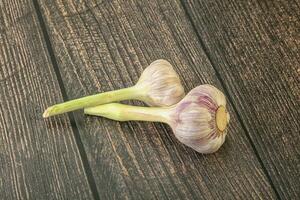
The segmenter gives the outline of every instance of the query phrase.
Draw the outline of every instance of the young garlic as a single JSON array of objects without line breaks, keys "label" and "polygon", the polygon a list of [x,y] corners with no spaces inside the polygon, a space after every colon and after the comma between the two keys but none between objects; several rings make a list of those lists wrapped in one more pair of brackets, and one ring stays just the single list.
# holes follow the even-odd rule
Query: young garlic
[{"label": "young garlic", "polygon": [[185,93],[179,77],[175,71],[170,63],[165,60],[161,59],[153,62],[144,70],[136,85],[131,87],[102,93],[94,95],[88,96],[58,104],[52,106],[46,109],[43,115],[44,118],[55,115],[83,108],[119,101],[133,99],[144,101],[146,103],[151,106],[167,106],[172,105],[180,101],[184,97]]},{"label": "young garlic", "polygon": [[114,103],[102,105],[94,107],[85,108],[84,111],[85,114],[100,116],[119,121],[137,120],[142,121],[164,122],[170,125],[177,139],[184,144],[201,153],[212,153],[218,150],[223,143],[224,143],[227,132],[227,127],[230,117],[226,109],[226,101],[225,97],[221,91],[211,85],[201,85],[190,91],[180,102],[175,105],[167,107],[140,107]]}]

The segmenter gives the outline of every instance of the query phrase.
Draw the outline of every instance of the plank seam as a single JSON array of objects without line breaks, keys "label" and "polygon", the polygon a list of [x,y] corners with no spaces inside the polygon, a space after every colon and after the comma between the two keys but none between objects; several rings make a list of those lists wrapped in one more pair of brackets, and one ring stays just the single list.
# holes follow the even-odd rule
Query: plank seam
[{"label": "plank seam", "polygon": [[[90,189],[95,200],[99,200],[100,199],[96,184],[87,156],[85,149],[80,136],[78,127],[75,121],[75,118],[73,113],[68,113],[68,115],[75,140],[78,149],[83,165]],[[35,9],[39,24],[41,28],[46,45],[52,65],[56,75],[62,96],[64,101],[68,101],[68,97],[62,79],[59,69],[58,63],[56,59],[52,45],[50,39],[46,26],[46,24],[43,18],[41,11],[41,9],[37,1],[38,0],[33,0],[33,4]]]},{"label": "plank seam", "polygon": [[214,69],[217,79],[219,80],[224,92],[228,99],[230,101],[234,111],[236,113],[238,121],[240,122],[242,128],[245,132],[247,134],[245,134],[250,143],[257,158],[268,181],[269,181],[271,187],[274,191],[277,198],[281,200],[281,198],[278,191],[277,190],[267,169],[263,163],[262,159],[258,152],[258,151],[255,146],[254,141],[252,140],[249,132],[237,109],[236,105],[235,105],[231,96],[230,95],[229,91],[226,86],[221,76],[216,67],[215,63],[214,63],[212,58],[209,53],[209,51],[197,30],[196,26],[191,16],[188,11],[188,9],[185,5],[184,1],[180,0],[180,2],[183,8],[185,14],[190,22],[193,29],[199,41],[200,45],[208,59],[211,64],[213,69]]}]

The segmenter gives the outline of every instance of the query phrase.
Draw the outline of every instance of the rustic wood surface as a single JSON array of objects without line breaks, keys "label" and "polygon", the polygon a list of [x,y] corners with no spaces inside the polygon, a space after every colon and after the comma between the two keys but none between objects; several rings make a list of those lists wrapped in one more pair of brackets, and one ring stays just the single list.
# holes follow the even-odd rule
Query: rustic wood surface
[{"label": "rustic wood surface", "polygon": [[75,140],[69,119],[65,117],[59,117],[55,120],[43,120],[40,115],[46,105],[62,100],[59,86],[49,58],[38,20],[32,2],[24,0],[24,1],[0,1],[0,98],[0,199],[55,199],[78,198],[84,199],[92,197],[91,192]]},{"label": "rustic wood surface", "polygon": [[[11,1],[5,0],[0,3],[0,199],[200,199],[299,199],[299,187],[299,150],[299,72],[299,2],[278,1],[270,4],[241,1],[234,2],[218,1],[174,1],[170,0],[144,1],[113,0],[109,1],[34,0]],[[201,155],[179,143],[168,126],[158,123],[136,122],[116,122],[98,117],[84,116],[82,110],[42,120],[42,112],[49,105],[90,94],[131,86],[136,82],[143,69],[153,61],[160,58],[169,59],[180,76],[187,92],[199,84],[210,83],[223,90],[228,98],[229,110],[231,115],[230,130],[225,143],[217,153],[209,155]],[[136,101],[126,101],[131,104],[144,105]]]},{"label": "rustic wood surface", "polygon": [[[49,33],[65,88],[70,99],[86,95],[133,85],[137,80],[143,69],[152,61],[159,58],[165,58],[171,61],[180,75],[187,91],[202,83],[211,83],[215,85],[220,85],[213,69],[201,47],[197,38],[180,5],[164,1],[148,3],[142,2],[113,1],[100,4],[75,4],[71,1],[44,3],[40,1],[46,23],[49,27]],[[209,156],[198,155],[190,149],[184,147],[177,142],[169,128],[160,124],[146,123],[120,123],[95,117],[84,117],[80,111],[75,116],[96,182],[101,197],[110,198],[121,194],[129,198],[184,198],[240,198],[255,197],[266,195],[272,198],[274,194],[252,149],[232,109],[231,133],[227,142],[217,154]],[[228,151],[233,147],[239,151]],[[199,69],[197,73],[191,66]],[[240,156],[241,151],[245,152],[244,156]]]},{"label": "rustic wood surface", "polygon": [[300,1],[269,1],[265,2],[259,1],[204,1],[189,0],[185,5],[205,49],[222,82],[225,86],[233,102],[235,110],[239,113],[239,117],[251,139],[253,145],[262,161],[273,184],[282,199],[299,199],[300,191],[300,135],[300,106],[299,102],[300,92],[300,16]]}]

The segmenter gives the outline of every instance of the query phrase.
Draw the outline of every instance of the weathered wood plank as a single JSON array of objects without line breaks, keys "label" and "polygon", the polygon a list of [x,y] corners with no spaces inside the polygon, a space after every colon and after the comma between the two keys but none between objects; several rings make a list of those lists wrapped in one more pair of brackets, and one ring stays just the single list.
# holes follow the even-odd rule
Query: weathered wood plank
[{"label": "weathered wood plank", "polygon": [[[166,58],[173,64],[182,78],[187,91],[202,83],[210,83],[221,87],[212,67],[201,47],[191,25],[185,15],[180,3],[172,1],[103,1],[95,3],[85,2],[77,5],[71,1],[60,1],[39,1],[42,9],[43,15],[48,26],[50,37],[68,95],[70,99],[102,91],[106,91],[133,85],[137,80],[143,69],[152,61],[159,58]],[[196,199],[238,199],[266,197],[270,199],[276,198],[274,193],[255,155],[235,114],[230,105],[231,119],[230,132],[226,143],[216,154],[203,156],[180,144],[172,134],[170,128],[161,124],[133,122],[129,123],[120,123],[96,117],[85,117],[80,111],[75,113],[76,122],[80,130],[81,136],[96,180],[99,193],[101,198],[128,198],[139,199],[143,198]]]},{"label": "weathered wood plank", "polygon": [[62,116],[53,120],[42,120],[42,112],[46,105],[62,100],[60,91],[43,39],[32,2],[25,0],[19,1],[0,1],[0,199],[64,199],[68,198],[85,199],[92,197],[79,153],[70,126],[70,122],[66,116]]},{"label": "weathered wood plank", "polygon": [[300,199],[300,150],[299,146],[300,140],[300,105],[299,101],[300,89],[300,81],[299,77],[300,67],[299,58],[300,34],[299,1],[269,1],[265,2],[257,1],[197,1],[192,0],[185,2],[186,7],[205,46],[214,66],[219,73],[230,94],[244,124],[280,196],[284,199]]}]

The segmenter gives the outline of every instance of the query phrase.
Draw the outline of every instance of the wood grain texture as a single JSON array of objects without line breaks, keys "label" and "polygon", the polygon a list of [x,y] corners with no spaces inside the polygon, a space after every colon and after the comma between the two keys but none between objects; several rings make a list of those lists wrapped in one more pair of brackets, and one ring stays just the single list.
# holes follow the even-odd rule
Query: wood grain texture
[{"label": "wood grain texture", "polygon": [[282,199],[300,199],[300,193],[300,134],[300,78],[300,67],[299,58],[300,34],[299,1],[288,1],[284,0],[272,1],[201,1],[183,1],[187,9],[187,13],[191,13],[191,18],[206,49],[211,58],[213,65],[219,73],[231,96],[238,112],[266,168],[277,191]]},{"label": "wood grain texture", "polygon": [[92,197],[82,163],[73,135],[68,118],[64,116],[51,120],[42,120],[42,112],[46,105],[62,100],[59,87],[47,53],[32,2],[24,0],[19,1],[0,1],[0,199],[64,199],[68,198],[85,199]]},{"label": "wood grain texture", "polygon": [[[212,67],[203,50],[179,2],[169,1],[111,1],[87,2],[58,1],[39,1],[58,63],[66,91],[70,99],[76,98],[90,94],[131,86],[136,82],[143,69],[155,59],[164,58],[169,60],[180,75],[187,91],[202,83],[211,83],[221,88],[220,84]],[[225,144],[217,153],[210,155],[201,155],[179,143],[173,135],[169,127],[158,123],[152,123],[132,122],[120,123],[97,117],[83,116],[82,111],[75,112],[75,117],[96,181],[100,197],[104,199],[119,198],[142,199],[156,198],[161,199],[237,199],[260,198],[276,199],[275,195],[231,106],[229,105],[231,116],[230,132]],[[141,105],[138,101],[133,103]]]}]

